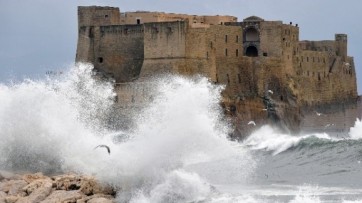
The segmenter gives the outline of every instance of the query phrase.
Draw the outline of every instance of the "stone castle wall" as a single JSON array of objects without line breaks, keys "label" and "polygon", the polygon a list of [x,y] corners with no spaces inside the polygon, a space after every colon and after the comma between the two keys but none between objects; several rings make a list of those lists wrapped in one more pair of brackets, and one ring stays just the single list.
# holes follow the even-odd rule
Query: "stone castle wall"
[{"label": "stone castle wall", "polygon": [[[353,103],[357,99],[356,76],[353,58],[347,55],[347,34],[335,34],[335,40],[313,41],[299,41],[299,27],[290,23],[285,25],[280,21],[267,21],[255,16],[248,17],[241,22],[236,22],[236,18],[231,16],[195,16],[179,14],[167,14],[159,12],[135,12],[119,13],[118,8],[106,7],[79,7],[79,35],[77,51],[77,61],[86,61],[94,64],[95,69],[115,79],[117,83],[121,83],[134,81],[141,82],[150,77],[161,74],[204,75],[215,83],[226,85],[223,94],[223,103],[226,110],[234,118],[236,126],[247,127],[245,123],[250,120],[257,120],[261,123],[268,123],[270,119],[277,120],[282,124],[297,131],[303,118],[303,113],[308,114],[314,109],[324,105],[334,106],[343,111],[347,108],[353,109]],[[119,86],[118,91],[122,97],[118,100],[127,103],[136,104],[138,100],[148,99],[148,95],[139,96],[139,88],[130,88],[131,84]],[[310,126],[305,123],[300,126]],[[351,104],[346,107],[343,103]],[[337,113],[330,111],[331,115]]]}]

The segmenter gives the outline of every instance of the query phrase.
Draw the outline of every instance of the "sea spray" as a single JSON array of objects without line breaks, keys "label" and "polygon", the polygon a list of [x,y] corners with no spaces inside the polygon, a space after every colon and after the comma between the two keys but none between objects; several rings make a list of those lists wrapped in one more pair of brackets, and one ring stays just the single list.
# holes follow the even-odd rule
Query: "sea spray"
[{"label": "sea spray", "polygon": [[[174,202],[200,201],[209,198],[213,184],[230,180],[241,183],[247,179],[255,164],[243,146],[227,139],[230,129],[222,114],[220,103],[222,87],[214,85],[205,78],[197,77],[190,79],[178,76],[169,76],[150,81],[144,85],[154,85],[154,98],[139,115],[135,115],[136,127],[129,132],[115,131],[109,125],[109,114],[114,104],[113,83],[96,80],[90,64],[77,64],[61,77],[40,81],[28,81],[10,86],[0,85],[0,167],[7,170],[40,171],[48,173],[74,171],[90,175],[95,175],[98,179],[121,189],[118,195],[118,201],[122,202],[142,200],[149,202],[164,202],[170,200]],[[114,136],[119,132],[125,133],[131,139],[115,142]],[[112,150],[109,155],[105,149],[94,148],[100,144],[106,144]]]},{"label": "sea spray", "polygon": [[55,78],[39,81],[27,80],[18,84],[14,84],[10,86],[0,85],[0,136],[1,140],[0,145],[0,164],[1,168],[11,170],[54,172],[64,169],[63,161],[68,157],[73,157],[79,153],[91,150],[99,139],[96,135],[100,129],[100,120],[107,112],[112,102],[112,97],[114,97],[113,86],[109,83],[100,83],[92,79],[92,66],[88,64],[78,64],[71,68],[69,72],[63,77]]}]

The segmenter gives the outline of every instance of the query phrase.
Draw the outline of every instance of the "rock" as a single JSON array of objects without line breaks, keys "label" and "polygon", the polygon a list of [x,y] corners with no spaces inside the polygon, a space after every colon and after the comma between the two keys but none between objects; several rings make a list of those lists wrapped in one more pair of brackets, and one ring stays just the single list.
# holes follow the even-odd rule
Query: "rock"
[{"label": "rock", "polygon": [[6,194],[5,192],[1,191],[0,192],[0,203],[5,203],[5,199],[7,195]]},{"label": "rock", "polygon": [[2,191],[8,193],[8,195],[15,195],[21,192],[22,192],[22,188],[26,186],[27,184],[28,183],[23,180],[12,180],[8,181],[0,183],[0,191]]},{"label": "rock", "polygon": [[80,190],[86,195],[90,195],[102,193],[101,194],[113,195],[114,196],[116,192],[114,191],[112,187],[106,186],[104,186],[99,183],[93,178],[84,178],[82,181]]},{"label": "rock", "polygon": [[77,203],[86,203],[90,200],[92,199],[101,198],[112,200],[114,199],[113,196],[109,195],[99,194],[95,194],[97,195],[86,196],[81,199],[77,200]]},{"label": "rock", "polygon": [[17,202],[18,203],[38,203],[44,200],[52,191],[52,183],[51,181],[47,179],[42,179],[44,180],[36,180],[24,188],[25,191],[30,195],[19,199]]},{"label": "rock", "polygon": [[30,183],[36,180],[41,179],[45,179],[49,178],[45,176],[41,173],[37,173],[33,174],[26,174],[22,176],[22,179],[27,182]]},{"label": "rock", "polygon": [[43,203],[50,203],[67,202],[77,202],[77,200],[81,199],[84,195],[82,194],[78,191],[72,191],[58,190],[53,192],[44,200],[40,202]]},{"label": "rock", "polygon": [[87,203],[113,203],[115,202],[109,199],[104,198],[100,197],[102,198],[94,198],[88,201]]},{"label": "rock", "polygon": [[14,203],[18,201],[19,197],[15,196],[8,196],[5,198],[5,202],[8,203]]},{"label": "rock", "polygon": [[53,178],[54,180],[55,188],[58,190],[76,190],[80,189],[81,185],[82,177],[76,175],[68,174],[69,175],[64,175],[55,177]]},{"label": "rock", "polygon": [[[26,181],[22,180],[14,180],[10,188],[9,189],[8,195],[17,195],[23,192],[23,187],[25,187],[28,183]],[[10,180],[9,182],[11,182]]]}]

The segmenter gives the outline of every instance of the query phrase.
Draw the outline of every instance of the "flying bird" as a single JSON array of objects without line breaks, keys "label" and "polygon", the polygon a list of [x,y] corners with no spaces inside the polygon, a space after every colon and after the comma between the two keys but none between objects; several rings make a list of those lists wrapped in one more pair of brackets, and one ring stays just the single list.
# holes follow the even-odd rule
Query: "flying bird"
[{"label": "flying bird", "polygon": [[317,115],[318,116],[324,115],[323,114],[316,111],[315,112]]},{"label": "flying bird", "polygon": [[99,145],[94,148],[95,149],[99,147],[103,147],[107,149],[108,154],[110,154],[110,147],[106,145]]},{"label": "flying bird", "polygon": [[255,127],[256,123],[254,121],[250,121],[249,120],[248,125],[254,125]]},{"label": "flying bird", "polygon": [[272,90],[268,90],[269,93],[273,94],[273,91]]}]

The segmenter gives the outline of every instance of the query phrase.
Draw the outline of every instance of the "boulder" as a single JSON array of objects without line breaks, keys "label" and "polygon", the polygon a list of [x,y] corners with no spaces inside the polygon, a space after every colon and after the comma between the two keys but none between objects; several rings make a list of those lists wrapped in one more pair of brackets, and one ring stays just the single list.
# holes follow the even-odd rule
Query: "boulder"
[{"label": "boulder", "polygon": [[36,180],[34,181],[23,189],[29,196],[23,197],[18,200],[17,203],[38,203],[42,201],[47,197],[49,196],[49,195],[52,191],[52,185],[53,185],[51,181],[47,179],[44,179],[40,180]]},{"label": "boulder", "polygon": [[40,202],[43,203],[51,203],[68,202],[77,202],[77,200],[81,199],[84,195],[82,194],[78,191],[72,191],[58,190],[53,192],[44,200]]},{"label": "boulder", "polygon": [[94,198],[88,201],[87,203],[114,203],[114,201],[112,201],[112,200],[101,197],[99,198]]},{"label": "boulder", "polygon": [[22,193],[22,188],[26,186],[27,184],[28,183],[23,180],[8,180],[10,181],[5,181],[0,183],[0,191],[2,191],[6,193],[8,193],[8,195],[15,195],[20,193],[21,191]]}]

